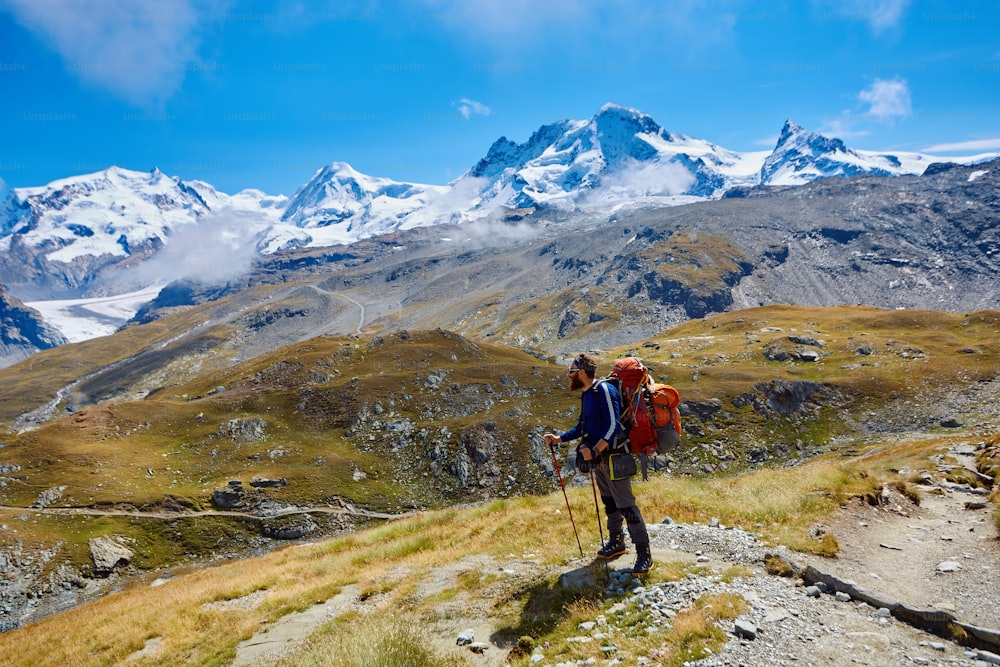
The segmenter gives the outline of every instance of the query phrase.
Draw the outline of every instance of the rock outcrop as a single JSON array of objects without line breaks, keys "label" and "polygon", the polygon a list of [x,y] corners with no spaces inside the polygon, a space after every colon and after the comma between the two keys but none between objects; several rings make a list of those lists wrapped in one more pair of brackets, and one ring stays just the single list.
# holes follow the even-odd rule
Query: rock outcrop
[{"label": "rock outcrop", "polygon": [[128,566],[134,555],[132,551],[115,540],[107,536],[102,536],[88,540],[88,542],[94,567],[94,575],[100,577],[108,577],[114,570]]},{"label": "rock outcrop", "polygon": [[0,368],[30,356],[38,351],[65,344],[69,341],[59,330],[45,322],[38,311],[29,307],[8,292],[0,284]]}]

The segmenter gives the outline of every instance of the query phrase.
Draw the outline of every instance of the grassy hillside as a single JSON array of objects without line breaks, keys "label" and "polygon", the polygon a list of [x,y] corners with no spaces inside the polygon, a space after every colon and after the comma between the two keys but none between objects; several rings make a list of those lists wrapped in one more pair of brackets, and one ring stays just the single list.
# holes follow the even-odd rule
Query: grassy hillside
[{"label": "grassy hillside", "polygon": [[[213,567],[179,572],[165,583],[151,587],[152,576],[86,605],[0,635],[0,653],[10,665],[227,665],[240,643],[263,625],[349,590],[366,602],[367,611],[350,612],[321,628],[302,653],[291,656],[282,665],[327,664],[331,656],[361,656],[378,661],[381,653],[402,642],[414,652],[408,665],[469,664],[456,655],[451,621],[467,623],[471,618],[497,628],[494,641],[512,648],[512,665],[529,664],[513,647],[547,643],[547,655],[582,660],[600,653],[595,644],[580,646],[569,641],[581,620],[591,619],[615,601],[605,599],[600,577],[580,588],[562,588],[557,582],[560,573],[582,567],[561,492],[493,501],[428,512],[332,539]],[[769,542],[820,552],[830,547],[828,539],[813,537],[809,529],[851,498],[872,498],[884,484],[905,488],[909,481],[901,470],[925,470],[941,460],[940,453],[968,436],[899,440],[896,436],[860,447],[857,457],[828,454],[792,469],[765,470],[721,479],[658,476],[636,485],[640,507],[655,522],[666,515],[682,522],[706,522],[711,517],[750,530]],[[713,625],[714,618],[740,613],[739,600],[704,596],[697,607],[675,618],[672,630],[664,635],[639,633],[617,642],[622,660],[658,652],[667,666],[705,655],[726,640]],[[590,488],[569,488],[568,496],[588,551],[598,543]],[[651,575],[651,582],[683,578],[689,567],[665,561]],[[153,639],[157,649],[148,657],[130,657]],[[720,577],[738,577],[740,572],[719,572]],[[405,629],[392,620],[406,617]],[[383,652],[381,664],[393,664]]]},{"label": "grassy hillside", "polygon": [[[386,516],[549,491],[553,485],[551,455],[539,437],[545,430],[569,427],[576,420],[577,397],[566,390],[563,364],[446,331],[403,331],[346,338],[319,336],[238,362],[229,357],[224,327],[245,331],[242,323],[222,323],[199,332],[197,352],[189,340],[171,339],[153,323],[69,351],[53,350],[8,371],[21,391],[2,383],[7,420],[52,398],[45,393],[99,369],[102,360],[127,358],[131,350],[152,353],[151,340],[167,341],[161,352],[170,363],[137,368],[124,363],[105,373],[89,395],[110,397],[22,432],[11,430],[0,437],[0,506],[0,519],[6,526],[0,551],[47,554],[37,560],[33,595],[92,574],[88,539],[113,534],[134,547],[133,569],[146,570],[274,548],[277,535],[290,532],[314,538],[366,527]],[[805,462],[829,452],[858,452],[872,436],[919,431],[944,436],[956,427],[995,426],[1000,355],[1000,312],[956,314],[927,311],[887,311],[866,307],[814,308],[775,306],[719,315],[672,328],[637,347],[596,351],[605,373],[615,358],[632,352],[644,358],[656,378],[681,390],[686,434],[681,448],[652,462],[682,481]],[[244,492],[229,506],[216,499],[236,479]],[[257,323],[267,307],[248,302],[244,314]],[[205,312],[193,309],[173,317],[205,318]]]},{"label": "grassy hillside", "polygon": [[[47,489],[59,490],[49,507],[125,508],[143,511],[212,510],[211,494],[235,479],[247,485],[257,478],[287,481],[284,485],[255,492],[260,500],[284,505],[339,506],[345,502],[388,513],[542,489],[547,480],[531,454],[523,417],[571,407],[573,396],[558,390],[557,374],[536,359],[503,347],[477,345],[448,332],[402,332],[389,336],[358,340],[321,337],[267,354],[227,369],[203,373],[191,382],[152,393],[143,400],[104,402],[27,432],[7,435],[0,459],[9,469],[0,488],[0,505],[30,508]],[[89,528],[72,535],[72,520],[33,515],[34,537],[56,543],[81,545],[95,531]],[[130,530],[118,529],[141,543],[151,540],[141,533],[163,531],[161,519],[130,520]],[[83,549],[72,549],[74,564],[86,568]],[[154,563],[169,562],[177,551],[170,549],[160,558],[146,557]],[[204,522],[189,527],[198,533],[216,529]],[[214,553],[217,543],[195,536],[191,541],[202,542]],[[170,530],[188,533],[179,520]]]}]

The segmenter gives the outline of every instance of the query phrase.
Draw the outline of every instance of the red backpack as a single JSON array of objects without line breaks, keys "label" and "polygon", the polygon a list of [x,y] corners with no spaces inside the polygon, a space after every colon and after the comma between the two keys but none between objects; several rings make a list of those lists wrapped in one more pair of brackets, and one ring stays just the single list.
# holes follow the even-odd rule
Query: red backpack
[{"label": "red backpack", "polygon": [[634,357],[626,357],[615,361],[609,377],[617,378],[621,397],[621,422],[630,443],[631,453],[645,457],[652,453],[663,453],[679,444],[682,429],[678,407],[680,402],[679,392],[672,386],[653,382],[641,361]]}]

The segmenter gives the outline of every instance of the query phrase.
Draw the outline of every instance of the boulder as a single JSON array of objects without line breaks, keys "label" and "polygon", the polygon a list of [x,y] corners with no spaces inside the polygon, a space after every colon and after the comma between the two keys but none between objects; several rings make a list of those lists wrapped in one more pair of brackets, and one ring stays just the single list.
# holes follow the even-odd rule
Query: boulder
[{"label": "boulder", "polygon": [[214,506],[223,509],[233,509],[239,507],[243,500],[244,495],[242,489],[226,488],[228,489],[216,490],[212,491],[211,501]]},{"label": "boulder", "polygon": [[287,485],[287,478],[279,478],[275,479],[253,476],[249,483],[251,487],[258,488],[275,488],[282,487]]},{"label": "boulder", "polygon": [[88,540],[88,542],[94,567],[94,575],[104,577],[109,576],[116,568],[128,566],[134,555],[132,551],[106,535]]}]

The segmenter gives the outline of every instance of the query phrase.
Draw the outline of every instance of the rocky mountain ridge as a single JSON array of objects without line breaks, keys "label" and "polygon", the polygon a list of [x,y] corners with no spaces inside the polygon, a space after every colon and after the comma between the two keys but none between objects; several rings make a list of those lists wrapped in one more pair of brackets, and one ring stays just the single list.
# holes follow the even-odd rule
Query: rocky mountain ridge
[{"label": "rocky mountain ridge", "polygon": [[887,309],[931,309],[958,312],[997,308],[1000,242],[997,230],[1000,162],[975,166],[932,167],[924,176],[829,178],[793,188],[752,192],[746,197],[599,216],[539,215],[533,224],[493,222],[419,228],[332,248],[296,250],[259,259],[245,279],[224,285],[177,284],[144,308],[138,321],[154,321],[159,311],[188,307],[257,285],[303,282],[314,288],[296,291],[294,317],[273,316],[266,330],[349,334],[367,328],[444,328],[547,354],[641,342],[671,325],[710,314],[774,303],[826,306],[864,303]]},{"label": "rocky mountain ridge", "polygon": [[[740,154],[709,142],[662,129],[647,113],[608,103],[587,121],[565,120],[543,126],[521,145],[502,136],[479,162],[452,183],[440,186],[401,182],[365,175],[340,162],[322,168],[290,197],[272,196],[251,189],[230,196],[203,182],[170,177],[155,169],[146,174],[117,168],[11,192],[0,214],[0,283],[24,300],[102,295],[134,290],[154,283],[153,276],[137,269],[182,237],[217,244],[220,236],[243,253],[260,256],[298,248],[350,244],[372,236],[443,223],[520,218],[539,212],[605,213],[621,208],[658,207],[715,199],[734,189],[795,185],[830,176],[920,174],[932,160],[973,161],[984,158],[941,158],[905,153],[886,154],[848,149],[840,140],[804,130],[786,121],[774,150]],[[179,279],[167,266],[159,266],[156,278]],[[224,228],[213,235],[206,227]]]},{"label": "rocky mountain ridge", "polygon": [[38,351],[62,345],[68,342],[64,335],[45,322],[39,313],[11,295],[0,284],[0,368],[28,357]]}]

